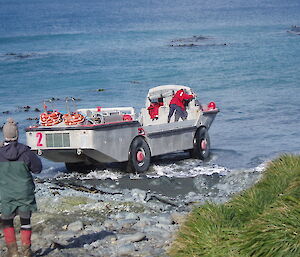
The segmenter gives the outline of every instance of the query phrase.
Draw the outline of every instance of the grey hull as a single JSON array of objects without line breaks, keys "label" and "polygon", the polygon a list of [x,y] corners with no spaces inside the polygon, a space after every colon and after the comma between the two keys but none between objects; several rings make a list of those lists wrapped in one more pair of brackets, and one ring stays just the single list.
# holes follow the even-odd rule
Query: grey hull
[{"label": "grey hull", "polygon": [[[100,108],[79,109],[77,111],[85,116],[87,124],[71,125],[67,125],[62,122],[54,126],[48,126],[42,125],[30,127],[26,129],[27,144],[36,152],[40,155],[54,162],[77,163],[84,163],[88,164],[132,161],[132,144],[137,137],[141,137],[149,147],[150,151],[150,156],[155,156],[180,151],[192,149],[195,145],[195,136],[199,128],[203,127],[209,129],[219,110],[215,107],[212,109],[202,106],[194,99],[188,104],[187,108],[188,118],[183,121],[174,122],[174,116],[168,124],[169,103],[177,89],[184,88],[188,94],[193,94],[190,88],[184,86],[172,85],[167,85],[150,89],[146,99],[146,107],[158,99],[163,100],[163,106],[159,107],[159,115],[155,118],[151,118],[147,108],[143,108],[138,118],[136,118],[134,108],[130,107],[108,108]],[[146,149],[140,149],[139,155],[143,151]]]}]

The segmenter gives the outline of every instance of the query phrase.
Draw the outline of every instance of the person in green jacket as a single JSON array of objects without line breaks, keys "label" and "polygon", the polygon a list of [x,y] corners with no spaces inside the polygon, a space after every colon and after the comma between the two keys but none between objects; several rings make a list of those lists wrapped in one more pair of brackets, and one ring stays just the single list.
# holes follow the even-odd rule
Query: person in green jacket
[{"label": "person in green jacket", "polygon": [[37,210],[35,195],[35,187],[31,173],[40,173],[42,169],[42,164],[37,155],[30,151],[29,147],[18,142],[18,127],[12,118],[8,118],[7,122],[4,125],[2,130],[5,141],[0,148],[0,188],[1,210],[1,216],[4,236],[7,248],[8,248],[7,257],[18,257],[19,255],[14,226],[14,218],[18,215],[20,218],[21,229],[20,230],[20,235],[22,247],[22,257],[28,257],[32,256],[31,245],[31,236],[32,232],[31,227],[31,213]]}]

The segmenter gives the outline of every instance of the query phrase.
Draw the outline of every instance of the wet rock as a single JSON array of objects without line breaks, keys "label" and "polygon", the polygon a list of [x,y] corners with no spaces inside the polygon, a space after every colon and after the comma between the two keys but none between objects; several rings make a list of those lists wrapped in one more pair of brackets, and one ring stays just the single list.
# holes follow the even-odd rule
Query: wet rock
[{"label": "wet rock", "polygon": [[153,217],[146,215],[142,215],[144,216],[140,216],[140,222],[144,222],[148,225],[152,225],[157,223],[155,219]]},{"label": "wet rock", "polygon": [[133,213],[126,213],[125,219],[138,220],[139,218],[139,216],[137,214]]},{"label": "wet rock", "polygon": [[[171,44],[168,46],[175,47],[191,47],[200,46],[203,44],[202,41],[206,41],[210,39],[210,38],[205,36],[199,35],[195,35],[191,37],[181,38],[179,38],[171,40]],[[199,43],[200,41],[200,45]]]},{"label": "wet rock", "polygon": [[[154,241],[155,248],[151,250],[158,249],[163,249],[167,246],[169,242],[168,240],[158,237],[158,238],[154,238],[151,240]],[[161,240],[159,240],[157,239],[159,238]]]},{"label": "wet rock", "polygon": [[128,245],[123,245],[118,248],[117,251],[118,256],[131,256],[134,251],[136,250],[134,245],[132,244],[126,244]]},{"label": "wet rock", "polygon": [[[56,235],[50,232],[47,233],[43,233],[43,238],[45,241],[46,242],[53,242],[54,239],[55,241]],[[35,241],[35,242],[40,240],[41,234],[33,233],[32,236],[32,240]]]},{"label": "wet rock", "polygon": [[106,90],[102,88],[101,88],[100,88],[95,91],[100,92],[102,92]]},{"label": "wet rock", "polygon": [[135,219],[129,219],[125,220],[120,220],[118,223],[119,227],[118,225],[119,229],[129,229],[138,221]]},{"label": "wet rock", "polygon": [[16,56],[18,54],[11,52],[9,53],[4,54],[7,56]]},{"label": "wet rock", "polygon": [[81,101],[81,98],[70,97],[72,98],[69,98],[73,101]]},{"label": "wet rock", "polygon": [[29,110],[31,107],[27,105],[28,106],[18,106],[17,108],[24,111],[29,111]]},{"label": "wet rock", "polygon": [[227,43],[217,44],[198,44],[191,43],[187,44],[171,44],[168,46],[173,47],[206,47],[221,46],[227,46]]},{"label": "wet rock", "polygon": [[199,35],[197,36],[198,35],[193,35],[195,36],[184,38],[180,38],[171,40],[171,42],[196,42],[206,40],[211,38]]},{"label": "wet rock", "polygon": [[150,257],[158,256],[162,257],[164,255],[157,255],[155,254],[153,249],[150,247],[146,248],[144,248],[139,251],[139,255],[137,256]]},{"label": "wet rock", "polygon": [[94,256],[109,257],[114,257],[111,250],[109,249],[100,249],[98,248],[92,252],[95,254],[91,256]]},{"label": "wet rock", "polygon": [[114,231],[115,229],[115,227],[116,221],[108,219],[107,221],[106,219],[103,225],[105,228],[111,231]]},{"label": "wet rock", "polygon": [[84,244],[83,248],[88,251],[94,250],[93,249],[98,247],[98,245],[93,244],[97,242],[95,242],[91,244]]},{"label": "wet rock", "polygon": [[172,220],[170,215],[168,214],[163,214],[165,215],[161,215],[156,218],[156,221],[161,224],[170,225],[172,224]]},{"label": "wet rock", "polygon": [[116,214],[111,216],[111,218],[113,218],[117,220],[139,220],[139,216],[135,213],[129,212],[130,213],[126,212],[120,212]]},{"label": "wet rock", "polygon": [[68,225],[67,229],[70,231],[72,231],[76,232],[80,231],[84,229],[84,225],[82,221],[77,221],[75,222],[74,222]]},{"label": "wet rock", "polygon": [[61,231],[61,232],[57,234],[53,240],[54,241],[61,244],[67,244],[68,240],[75,237],[76,235],[77,234],[73,231]]},{"label": "wet rock", "polygon": [[126,212],[120,212],[114,215],[111,215],[111,218],[113,218],[117,220],[125,219],[125,218],[127,214]]},{"label": "wet rock", "polygon": [[117,234],[106,231],[107,235],[108,234],[102,241],[104,241],[108,243],[109,244],[116,242],[117,238]]},{"label": "wet rock", "polygon": [[134,229],[143,231],[143,230],[146,226],[151,225],[144,221],[139,221],[135,223],[132,227]]},{"label": "wet rock", "polygon": [[145,233],[149,234],[148,233],[152,234],[156,233],[154,234],[159,234],[167,231],[164,230],[166,229],[159,228],[155,226],[149,226],[144,229],[144,233]]},{"label": "wet rock", "polygon": [[162,248],[157,248],[153,249],[153,253],[152,251],[153,255],[151,256],[164,257],[168,257],[168,254],[167,256]]},{"label": "wet rock", "polygon": [[135,200],[140,202],[144,202],[146,198],[147,192],[143,190],[137,189],[132,189],[132,193],[131,191],[132,196],[134,199]]},{"label": "wet rock", "polygon": [[50,248],[55,249],[61,249],[65,248],[65,245],[63,245],[60,243],[56,242],[52,242],[50,246]]},{"label": "wet rock", "polygon": [[98,240],[94,242],[93,242],[90,244],[86,244],[85,243],[84,248],[90,249],[88,248],[97,248],[101,247],[103,243],[102,240]]},{"label": "wet rock", "polygon": [[27,58],[33,56],[30,54],[18,54],[17,57],[23,59],[23,58]]},{"label": "wet rock", "polygon": [[170,47],[190,47],[199,46],[199,45],[191,43],[189,44],[170,44]]},{"label": "wet rock", "polygon": [[61,99],[59,98],[52,97],[47,101],[59,101]]},{"label": "wet rock", "polygon": [[57,256],[58,257],[62,256],[63,253],[57,248],[55,249],[51,252],[52,254],[52,256]]},{"label": "wet rock", "polygon": [[160,238],[161,240],[170,238],[170,232],[164,229],[157,227],[153,227],[154,226],[150,227],[146,227],[143,232],[146,233],[148,239],[149,238],[155,239]]},{"label": "wet rock", "polygon": [[159,228],[167,231],[171,231],[175,229],[176,228],[172,225],[163,224],[157,223],[159,224],[154,225]]},{"label": "wet rock", "polygon": [[96,232],[103,231],[104,230],[104,226],[95,224],[90,225],[85,227],[85,231],[88,233],[92,232]]},{"label": "wet rock", "polygon": [[134,234],[120,235],[117,236],[118,242],[119,243],[127,243],[132,242],[130,243],[137,242],[144,240],[146,238],[146,234],[139,232],[138,232]]},{"label": "wet rock", "polygon": [[137,81],[130,81],[130,83],[135,84],[141,84],[141,82]]},{"label": "wet rock", "polygon": [[22,58],[27,58],[31,57],[35,55],[34,53],[25,53],[27,54],[23,53],[17,53],[12,52],[4,54],[7,56],[11,56],[17,58],[24,59]]}]

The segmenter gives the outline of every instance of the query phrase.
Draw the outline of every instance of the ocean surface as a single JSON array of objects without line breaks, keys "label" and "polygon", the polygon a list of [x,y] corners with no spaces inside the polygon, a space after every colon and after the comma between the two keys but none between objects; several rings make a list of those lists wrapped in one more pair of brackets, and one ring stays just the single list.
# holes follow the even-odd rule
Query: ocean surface
[{"label": "ocean surface", "polygon": [[[205,163],[189,159],[182,155],[165,156],[153,165],[150,172],[161,176],[175,173],[181,176],[254,169],[282,153],[300,153],[300,36],[288,32],[292,25],[300,25],[300,0],[255,0],[251,1],[241,0],[187,0],[183,1],[99,0],[43,0],[0,0],[0,125],[2,126],[8,117],[12,117],[20,124],[20,141],[26,143],[24,129],[33,124],[43,108],[43,100],[54,99],[47,106],[65,112],[65,98],[72,97],[79,100],[69,108],[135,106],[137,113],[144,105],[146,94],[151,87],[166,84],[179,84],[191,86],[202,103],[215,101],[220,110],[210,130],[212,153],[211,159]],[[64,169],[64,165],[43,160],[45,174]]]}]

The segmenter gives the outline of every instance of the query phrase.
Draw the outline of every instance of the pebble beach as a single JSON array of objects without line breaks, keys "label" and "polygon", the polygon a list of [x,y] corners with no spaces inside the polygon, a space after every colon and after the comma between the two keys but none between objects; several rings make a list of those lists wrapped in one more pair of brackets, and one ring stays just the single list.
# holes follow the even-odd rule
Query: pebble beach
[{"label": "pebble beach", "polygon": [[[101,256],[105,257],[130,256],[167,256],[167,250],[171,243],[179,226],[184,220],[188,209],[182,210],[156,200],[146,202],[146,192],[138,189],[125,191],[118,194],[106,193],[100,195],[75,191],[71,189],[59,189],[54,184],[48,183],[37,184],[37,199],[39,208],[39,212],[33,214],[32,221],[33,227],[32,248],[36,256],[83,256]],[[4,256],[5,251],[3,235],[0,232],[0,256]]]}]

